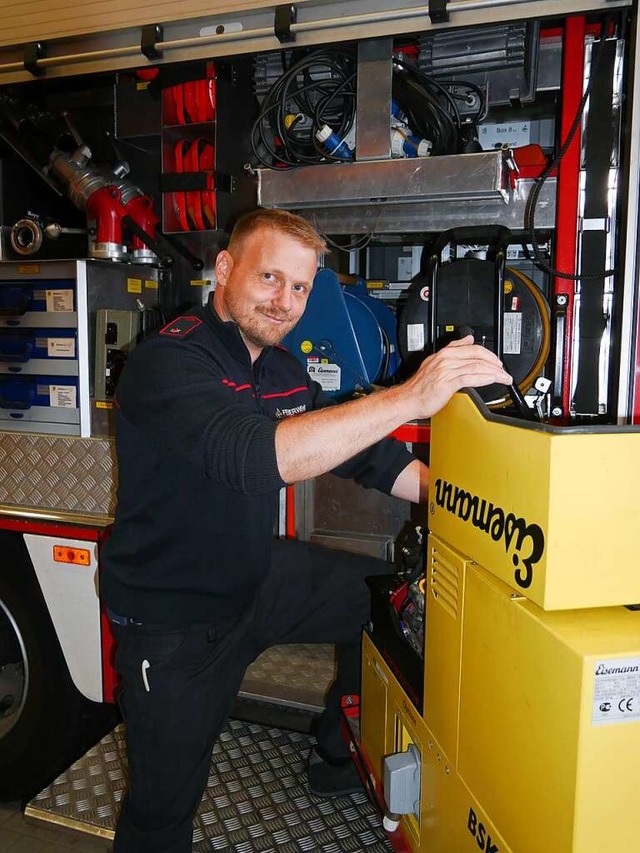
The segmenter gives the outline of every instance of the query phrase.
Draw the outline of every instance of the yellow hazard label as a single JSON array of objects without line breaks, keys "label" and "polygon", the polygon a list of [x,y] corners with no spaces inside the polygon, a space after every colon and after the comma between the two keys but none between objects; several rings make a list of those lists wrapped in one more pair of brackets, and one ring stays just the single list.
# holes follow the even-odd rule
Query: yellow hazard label
[{"label": "yellow hazard label", "polygon": [[157,290],[158,288],[158,282],[153,280],[145,280],[144,285],[145,289],[153,289]]},{"label": "yellow hazard label", "polygon": [[303,353],[306,354],[312,352],[313,348],[313,344],[310,340],[305,340],[300,344],[300,348]]},{"label": "yellow hazard label", "polygon": [[451,325],[447,325],[446,324],[445,329],[447,332],[451,332],[455,330],[455,326]]},{"label": "yellow hazard label", "polygon": [[18,274],[25,275],[34,275],[40,273],[40,264],[19,264],[17,268]]},{"label": "yellow hazard label", "polygon": [[104,409],[109,410],[113,409],[113,404],[112,402],[100,401],[96,401],[95,405],[97,409]]},{"label": "yellow hazard label", "polygon": [[210,280],[190,280],[190,286],[197,287],[202,287],[206,286],[210,284]]},{"label": "yellow hazard label", "polygon": [[385,289],[389,283],[384,280],[367,280],[366,285],[367,289]]},{"label": "yellow hazard label", "polygon": [[142,293],[142,279],[127,278],[127,291],[130,293]]}]

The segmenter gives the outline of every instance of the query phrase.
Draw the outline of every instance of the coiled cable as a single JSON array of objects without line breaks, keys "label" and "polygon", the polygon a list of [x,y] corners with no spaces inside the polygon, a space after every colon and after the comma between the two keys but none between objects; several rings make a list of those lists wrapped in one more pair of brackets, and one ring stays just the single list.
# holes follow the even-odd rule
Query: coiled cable
[{"label": "coiled cable", "polygon": [[341,140],[349,133],[354,121],[356,89],[356,60],[354,51],[325,48],[308,53],[287,67],[269,90],[262,103],[259,114],[251,130],[250,143],[253,155],[257,162],[266,167],[287,168],[329,160],[340,160],[319,146],[315,134],[326,123]]}]

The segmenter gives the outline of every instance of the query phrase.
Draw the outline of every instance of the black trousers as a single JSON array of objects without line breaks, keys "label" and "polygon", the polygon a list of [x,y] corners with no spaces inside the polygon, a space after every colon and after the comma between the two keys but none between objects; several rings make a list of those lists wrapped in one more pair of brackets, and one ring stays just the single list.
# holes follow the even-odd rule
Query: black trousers
[{"label": "black trousers", "polygon": [[123,801],[115,838],[114,853],[190,853],[192,846],[192,823],[206,784],[213,746],[226,721],[248,665],[269,646],[291,643],[336,643],[338,648],[337,678],[326,696],[326,706],[318,724],[318,746],[336,758],[349,754],[340,732],[340,702],[342,695],[360,692],[360,630],[369,617],[369,595],[364,577],[389,572],[389,564],[371,558],[315,547],[298,541],[276,541],[271,569],[241,618],[230,624],[199,624],[169,629],[153,626],[113,626],[118,642],[116,666],[122,680],[120,702],[125,723],[130,785]]}]

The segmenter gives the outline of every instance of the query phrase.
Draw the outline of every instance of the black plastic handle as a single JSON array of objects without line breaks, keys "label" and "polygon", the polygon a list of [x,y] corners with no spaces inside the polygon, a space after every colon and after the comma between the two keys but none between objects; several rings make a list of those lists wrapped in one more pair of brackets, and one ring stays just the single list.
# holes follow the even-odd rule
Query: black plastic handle
[{"label": "black plastic handle", "polygon": [[464,226],[447,230],[439,235],[432,246],[432,253],[439,255],[446,246],[451,243],[458,244],[467,242],[476,244],[487,243],[495,251],[501,249],[505,251],[511,240],[511,231],[504,226],[496,225],[480,225],[476,226]]}]

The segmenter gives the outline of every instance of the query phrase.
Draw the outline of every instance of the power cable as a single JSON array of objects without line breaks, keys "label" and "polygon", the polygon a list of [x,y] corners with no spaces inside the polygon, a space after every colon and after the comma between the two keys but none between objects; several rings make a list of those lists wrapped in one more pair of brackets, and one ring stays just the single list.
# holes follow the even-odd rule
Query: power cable
[{"label": "power cable", "polygon": [[324,48],[306,54],[287,66],[283,60],[283,73],[270,88],[263,100],[259,114],[251,129],[250,142],[253,155],[257,162],[268,168],[289,168],[342,158],[330,154],[319,145],[315,134],[326,123],[342,141],[351,129],[355,115],[355,101],[356,61],[354,52],[330,48]]},{"label": "power cable", "polygon": [[393,57],[394,70],[392,88],[394,99],[406,117],[408,124],[416,135],[431,142],[431,154],[437,155],[458,153],[462,147],[462,129],[463,125],[455,99],[447,87],[403,60]]}]

